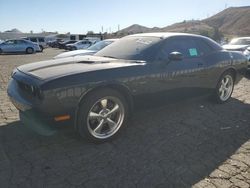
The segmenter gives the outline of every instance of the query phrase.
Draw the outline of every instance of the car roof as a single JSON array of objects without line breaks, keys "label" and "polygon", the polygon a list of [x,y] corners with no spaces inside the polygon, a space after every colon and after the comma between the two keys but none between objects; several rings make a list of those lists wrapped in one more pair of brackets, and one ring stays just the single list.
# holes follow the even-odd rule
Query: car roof
[{"label": "car roof", "polygon": [[153,37],[166,38],[174,36],[191,36],[198,37],[202,37],[202,36],[194,34],[184,33],[167,32],[166,32],[158,32],[154,33],[144,33],[129,35],[131,37]]}]

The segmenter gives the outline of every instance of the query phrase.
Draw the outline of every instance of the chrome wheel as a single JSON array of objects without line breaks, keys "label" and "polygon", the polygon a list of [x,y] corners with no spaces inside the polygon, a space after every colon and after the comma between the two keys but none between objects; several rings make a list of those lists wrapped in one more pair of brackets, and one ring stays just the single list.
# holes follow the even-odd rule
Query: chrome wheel
[{"label": "chrome wheel", "polygon": [[231,75],[225,75],[222,79],[220,84],[219,91],[219,96],[221,101],[225,101],[229,99],[232,93],[233,89],[234,83],[233,79]]},{"label": "chrome wheel", "polygon": [[101,139],[105,139],[110,137],[116,133],[119,129],[123,123],[125,114],[125,110],[123,105],[119,98],[113,96],[109,96],[100,99],[92,106],[88,114],[87,121],[87,127],[90,134],[96,138]]}]

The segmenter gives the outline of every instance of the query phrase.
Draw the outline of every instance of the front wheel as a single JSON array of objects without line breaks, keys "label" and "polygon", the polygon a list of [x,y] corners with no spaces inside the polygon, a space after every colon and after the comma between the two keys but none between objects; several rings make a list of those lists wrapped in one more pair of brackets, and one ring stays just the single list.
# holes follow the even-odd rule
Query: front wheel
[{"label": "front wheel", "polygon": [[215,90],[215,98],[218,103],[223,103],[227,102],[230,98],[232,94],[234,87],[234,78],[232,73],[230,72],[225,72],[221,77],[219,81]]},{"label": "front wheel", "polygon": [[124,97],[120,93],[115,90],[111,89],[103,89],[92,93],[85,98],[83,100],[80,105],[77,121],[77,129],[81,136],[86,137],[90,140],[98,143],[106,141],[111,139],[117,135],[124,126],[127,118],[128,112],[128,106]]}]

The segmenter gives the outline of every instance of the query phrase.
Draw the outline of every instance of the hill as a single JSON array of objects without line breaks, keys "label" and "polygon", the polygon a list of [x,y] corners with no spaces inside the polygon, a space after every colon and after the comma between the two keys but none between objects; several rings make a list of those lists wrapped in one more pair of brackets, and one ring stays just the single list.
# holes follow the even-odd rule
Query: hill
[{"label": "hill", "polygon": [[185,21],[161,28],[153,27],[155,28],[150,28],[136,24],[128,27],[117,32],[118,35],[125,35],[137,33],[154,32],[158,32],[162,31],[167,32],[183,32],[199,34],[205,35],[214,38],[222,35],[226,35],[243,36],[250,35],[250,5],[245,7],[233,7],[226,9],[211,17],[203,20],[195,20]]},{"label": "hill", "polygon": [[202,21],[210,26],[217,28],[223,33],[231,35],[250,35],[250,6],[245,6],[247,7],[233,7],[226,9],[223,11],[207,19],[206,19]]}]

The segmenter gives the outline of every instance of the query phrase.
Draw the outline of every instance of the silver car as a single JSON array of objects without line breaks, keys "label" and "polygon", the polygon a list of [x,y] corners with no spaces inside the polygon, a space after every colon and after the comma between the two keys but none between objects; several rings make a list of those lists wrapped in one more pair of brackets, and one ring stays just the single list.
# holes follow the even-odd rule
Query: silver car
[{"label": "silver car", "polygon": [[54,59],[62,58],[71,57],[82,55],[92,55],[99,51],[105,47],[118,40],[119,39],[105,39],[107,40],[100,41],[89,47],[90,48],[84,49],[76,50],[62,53],[54,57]]},{"label": "silver car", "polygon": [[15,39],[13,40],[8,40],[0,44],[0,54],[3,53],[21,52],[26,52],[24,53],[31,54],[36,52],[40,52],[41,50],[38,44],[27,40],[21,39]]}]

